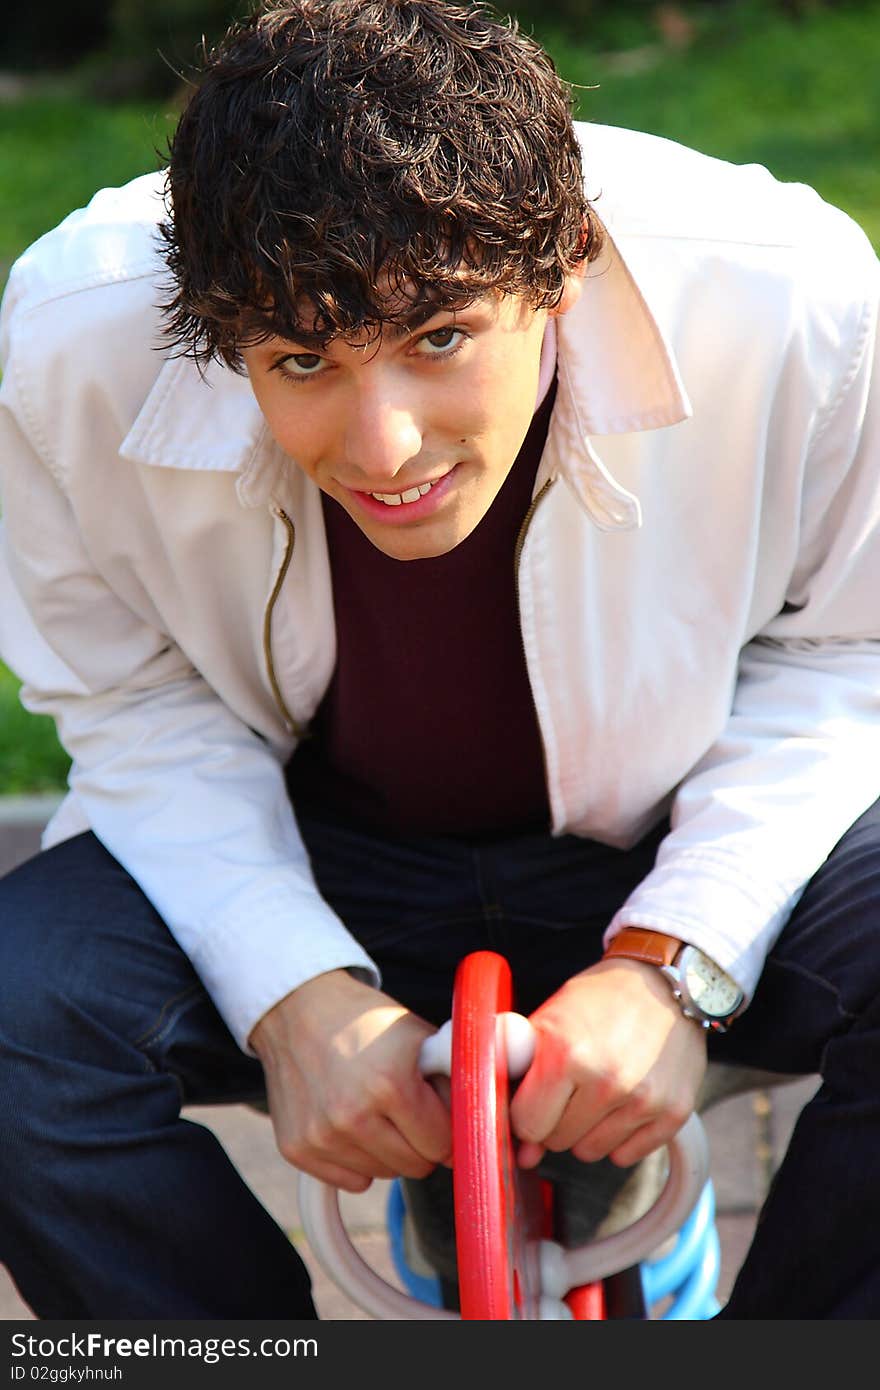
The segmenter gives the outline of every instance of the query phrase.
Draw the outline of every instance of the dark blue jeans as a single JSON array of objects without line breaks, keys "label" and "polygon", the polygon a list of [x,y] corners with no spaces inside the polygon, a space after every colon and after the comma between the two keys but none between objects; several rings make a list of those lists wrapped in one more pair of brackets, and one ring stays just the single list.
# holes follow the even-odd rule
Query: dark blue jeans
[{"label": "dark blue jeans", "polygon": [[[237,1048],[190,965],[134,882],[89,834],[33,858],[0,882],[0,1256],[36,1315],[46,1318],[293,1318],[314,1316],[307,1273],[292,1246],[240,1178],[211,1132],[179,1116],[182,1104],[251,1101],[263,1097],[262,1068]],[[726,1037],[711,1040],[715,1057],[785,1072],[822,1073],[825,1083],[801,1115],[724,1317],[747,1318],[880,1317],[880,1191],[874,1166],[880,1151],[880,804],[853,826],[808,887],[771,957],[751,1007]],[[529,1013],[571,974],[599,958],[603,928],[630,890],[651,867],[662,828],[628,853],[569,837],[528,836],[479,846],[423,838],[394,842],[300,815],[321,891],[380,964],[385,990],[437,1024],[449,1017],[453,969],[464,954],[479,947],[499,950],[512,962],[519,1010]]]}]

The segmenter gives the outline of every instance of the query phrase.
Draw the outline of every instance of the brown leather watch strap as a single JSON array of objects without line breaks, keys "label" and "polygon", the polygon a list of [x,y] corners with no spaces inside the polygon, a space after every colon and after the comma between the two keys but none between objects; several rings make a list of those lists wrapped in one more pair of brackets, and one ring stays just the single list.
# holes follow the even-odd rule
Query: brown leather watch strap
[{"label": "brown leather watch strap", "polygon": [[609,945],[604,954],[604,958],[619,957],[634,959],[660,967],[672,964],[683,943],[680,939],[655,931],[631,926],[622,928]]}]

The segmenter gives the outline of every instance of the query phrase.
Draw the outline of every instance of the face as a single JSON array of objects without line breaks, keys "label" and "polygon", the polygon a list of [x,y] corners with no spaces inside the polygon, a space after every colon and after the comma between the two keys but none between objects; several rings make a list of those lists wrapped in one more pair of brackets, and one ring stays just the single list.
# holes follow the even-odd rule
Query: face
[{"label": "face", "polygon": [[[243,357],[256,399],[278,444],[319,487],[342,506],[376,547],[392,558],[406,560],[438,556],[451,550],[473,531],[496,498],[524,439],[535,408],[542,339],[549,311],[534,310],[519,298],[491,295],[460,311],[442,310],[408,330],[386,327],[378,342],[335,340],[324,348],[275,338],[244,350]],[[581,281],[571,276],[555,314],[565,313],[578,298]]]}]

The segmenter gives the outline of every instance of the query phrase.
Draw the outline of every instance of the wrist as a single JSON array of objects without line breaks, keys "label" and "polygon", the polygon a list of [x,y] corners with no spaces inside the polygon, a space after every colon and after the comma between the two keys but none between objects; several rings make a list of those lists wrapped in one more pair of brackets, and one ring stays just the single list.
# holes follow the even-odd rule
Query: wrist
[{"label": "wrist", "polygon": [[301,1020],[316,1019],[322,1016],[328,1001],[344,996],[350,986],[363,989],[363,984],[355,979],[345,968],[337,968],[310,978],[282,997],[258,1020],[249,1037],[249,1045],[259,1059],[265,1063],[280,1043],[287,1044],[292,1029],[296,1028]]},{"label": "wrist", "polygon": [[700,949],[674,936],[639,927],[625,927],[612,939],[602,960],[627,959],[655,970],[665,982],[682,1013],[705,1030],[724,1032],[745,1007],[744,994],[732,977]]},{"label": "wrist", "polygon": [[611,956],[606,955],[595,965],[589,968],[588,974],[613,974],[615,978],[615,995],[637,1010],[646,1004],[646,995],[661,1004],[674,1015],[680,1017],[682,1012],[667,983],[656,966],[641,960],[621,955]]}]

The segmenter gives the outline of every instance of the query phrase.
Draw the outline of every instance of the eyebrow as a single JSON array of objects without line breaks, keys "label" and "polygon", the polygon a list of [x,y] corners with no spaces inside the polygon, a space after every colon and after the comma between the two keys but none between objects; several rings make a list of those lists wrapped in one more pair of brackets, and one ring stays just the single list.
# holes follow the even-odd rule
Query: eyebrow
[{"label": "eyebrow", "polygon": [[[379,332],[388,334],[393,339],[398,340],[411,334],[432,318],[443,312],[457,313],[453,307],[437,303],[426,302],[415,306],[402,318],[385,322]],[[285,337],[285,341],[302,346],[323,348],[336,337],[344,338],[343,334],[327,335],[294,328],[290,335]]]},{"label": "eyebrow", "polygon": [[405,316],[403,320],[390,322],[387,328],[392,337],[399,339],[413,332],[439,313],[446,312],[456,312],[449,306],[429,302],[415,306],[411,312]]}]

